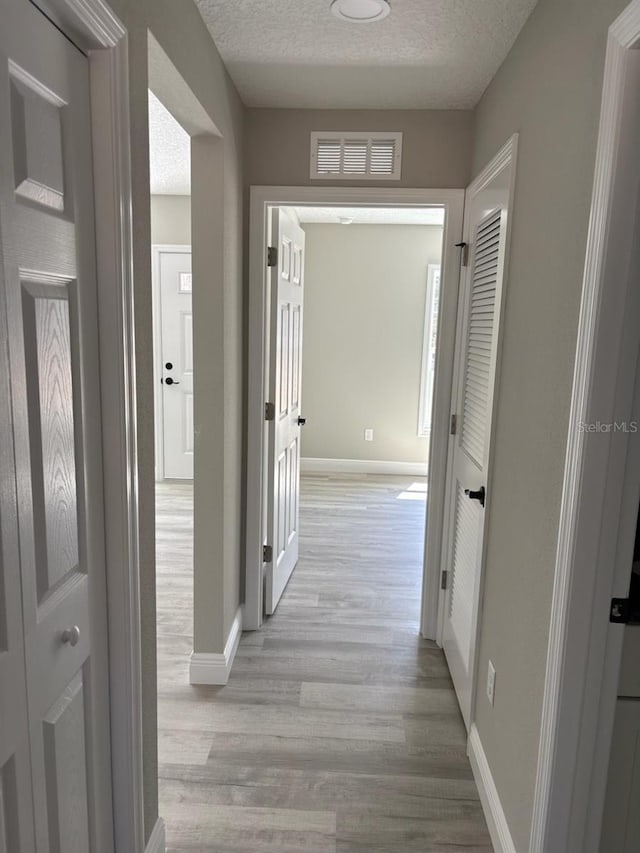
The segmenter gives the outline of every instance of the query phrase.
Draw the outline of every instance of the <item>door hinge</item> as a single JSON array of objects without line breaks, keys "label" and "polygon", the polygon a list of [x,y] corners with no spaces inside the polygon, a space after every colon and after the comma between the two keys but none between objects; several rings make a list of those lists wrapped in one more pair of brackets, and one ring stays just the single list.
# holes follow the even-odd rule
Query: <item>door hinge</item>
[{"label": "door hinge", "polygon": [[265,402],[265,421],[271,421],[275,420],[275,404],[271,402]]},{"label": "door hinge", "polygon": [[627,624],[630,620],[630,603],[628,598],[612,598],[611,601],[609,619],[610,623]]},{"label": "door hinge", "polygon": [[450,435],[457,435],[457,422],[458,418],[456,413],[451,414],[450,421]]},{"label": "door hinge", "polygon": [[447,570],[443,570],[441,574],[441,590],[446,590],[448,586],[448,572]]},{"label": "door hinge", "polygon": [[270,245],[267,249],[267,267],[276,267],[278,263],[278,248]]},{"label": "door hinge", "polygon": [[469,244],[465,242],[460,242],[454,245],[461,249],[461,265],[465,268],[468,264],[469,248]]},{"label": "door hinge", "polygon": [[273,549],[271,545],[263,545],[263,562],[268,563],[272,562],[273,558]]}]

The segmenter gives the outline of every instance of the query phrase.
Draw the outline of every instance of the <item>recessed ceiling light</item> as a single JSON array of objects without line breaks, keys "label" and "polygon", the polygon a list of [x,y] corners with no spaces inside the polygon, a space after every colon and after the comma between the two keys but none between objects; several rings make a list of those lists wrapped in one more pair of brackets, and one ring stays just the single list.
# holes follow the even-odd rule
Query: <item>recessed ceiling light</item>
[{"label": "recessed ceiling light", "polygon": [[331,4],[331,10],[334,15],[341,20],[356,23],[368,23],[378,21],[388,16],[391,10],[390,3],[386,0],[333,0]]}]

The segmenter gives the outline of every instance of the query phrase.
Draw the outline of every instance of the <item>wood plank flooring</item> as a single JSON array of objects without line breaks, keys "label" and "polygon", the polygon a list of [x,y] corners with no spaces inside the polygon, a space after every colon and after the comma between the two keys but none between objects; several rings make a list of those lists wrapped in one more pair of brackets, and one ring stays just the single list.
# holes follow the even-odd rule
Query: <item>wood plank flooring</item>
[{"label": "wood plank flooring", "polygon": [[260,632],[243,634],[229,684],[221,689],[188,686],[188,660],[192,645],[191,486],[162,483],[157,492],[160,812],[166,821],[168,853],[409,853],[492,850],[467,756],[465,732],[443,655],[434,644],[418,639],[425,484],[407,477],[304,477],[301,488],[301,558],[277,611]]}]

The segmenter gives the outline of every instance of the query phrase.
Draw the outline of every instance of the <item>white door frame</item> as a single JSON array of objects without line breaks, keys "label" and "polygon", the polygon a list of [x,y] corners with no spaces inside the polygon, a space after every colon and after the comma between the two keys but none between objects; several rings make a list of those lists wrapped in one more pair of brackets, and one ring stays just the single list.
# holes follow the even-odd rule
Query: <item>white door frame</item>
[{"label": "white door frame", "polygon": [[[115,849],[135,853],[144,850],[141,648],[139,604],[139,544],[134,309],[134,288],[132,258],[131,183],[127,30],[103,0],[37,0],[36,4],[89,56],[92,116],[98,286],[104,480],[109,652],[111,739]],[[163,844],[161,822],[154,829],[153,840]]]},{"label": "white door frame", "polygon": [[162,371],[162,313],[160,269],[160,257],[162,253],[182,253],[191,255],[192,249],[191,244],[152,244],[152,308],[153,312],[154,396],[155,477],[157,482],[165,480],[164,465],[164,427],[162,397],[160,390],[160,382]]},{"label": "white door frame", "polygon": [[[442,206],[445,210],[439,327],[429,468],[429,497],[427,503],[421,625],[421,634],[428,639],[438,639],[438,614],[443,593],[440,588],[440,561],[446,476],[449,453],[449,426],[454,347],[460,265],[460,253],[455,244],[461,240],[464,197],[463,189],[426,189],[335,187],[284,187],[252,186],[251,191],[250,220],[248,399],[245,558],[245,600],[243,626],[246,630],[257,630],[262,624],[263,602],[263,585],[264,503],[263,499],[265,454],[266,348],[268,341],[268,310],[269,302],[266,254],[269,208],[280,206],[366,206],[407,207]],[[451,329],[452,335],[441,335],[442,329]]]},{"label": "white door frame", "polygon": [[635,523],[623,509],[628,500],[626,475],[639,476],[628,465],[629,437],[610,433],[584,433],[579,424],[617,422],[630,418],[640,338],[638,286],[628,268],[637,226],[638,183],[637,148],[640,126],[637,115],[631,120],[640,77],[640,21],[640,0],[634,0],[609,28],[594,185],[586,253],[556,561],[530,852],[597,853],[599,844],[624,626],[608,624],[610,598],[627,596]]}]

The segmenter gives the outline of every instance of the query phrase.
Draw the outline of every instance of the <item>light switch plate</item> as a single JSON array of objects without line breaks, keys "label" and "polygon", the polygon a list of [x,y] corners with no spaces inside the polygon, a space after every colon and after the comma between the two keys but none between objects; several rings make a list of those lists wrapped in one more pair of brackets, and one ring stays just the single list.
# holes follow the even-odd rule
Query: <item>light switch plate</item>
[{"label": "light switch plate", "polygon": [[373,441],[373,436],[374,432],[372,428],[366,428],[364,431],[364,440],[367,441]]}]

